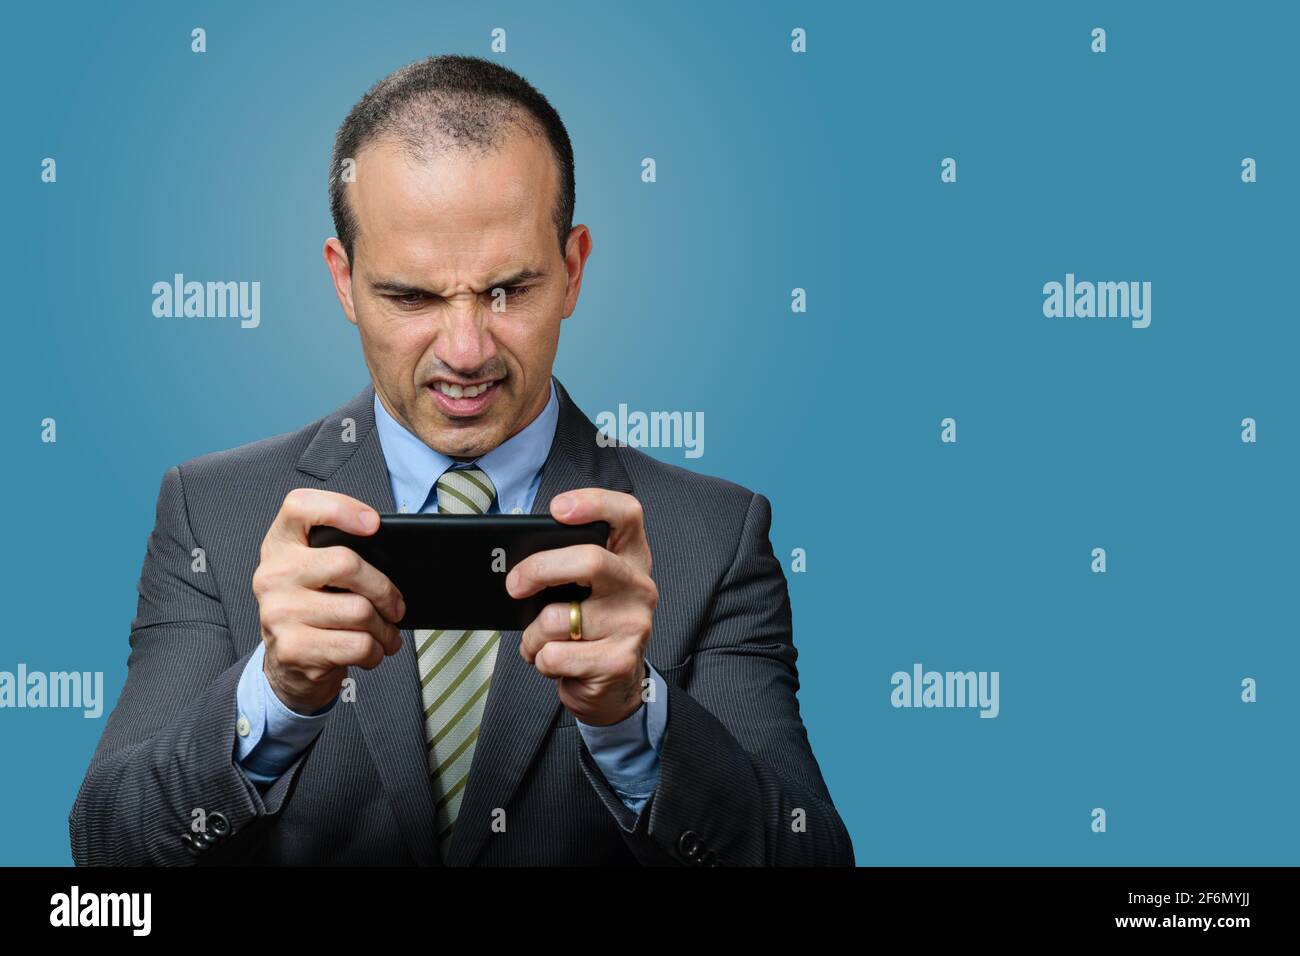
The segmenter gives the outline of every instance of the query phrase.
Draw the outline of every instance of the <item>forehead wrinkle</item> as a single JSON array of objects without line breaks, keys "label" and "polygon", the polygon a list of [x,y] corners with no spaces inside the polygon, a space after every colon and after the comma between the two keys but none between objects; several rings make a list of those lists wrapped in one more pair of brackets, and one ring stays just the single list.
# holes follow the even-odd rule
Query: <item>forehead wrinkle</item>
[{"label": "forehead wrinkle", "polygon": [[405,268],[387,269],[372,275],[367,270],[366,279],[373,285],[391,285],[445,294],[452,288],[464,287],[482,292],[490,289],[528,269],[539,274],[548,272],[541,263],[533,262],[528,255],[517,255],[501,260],[496,260],[496,264],[486,269],[450,269],[454,282],[450,283],[443,281],[441,263],[428,265],[422,262],[412,263]]}]

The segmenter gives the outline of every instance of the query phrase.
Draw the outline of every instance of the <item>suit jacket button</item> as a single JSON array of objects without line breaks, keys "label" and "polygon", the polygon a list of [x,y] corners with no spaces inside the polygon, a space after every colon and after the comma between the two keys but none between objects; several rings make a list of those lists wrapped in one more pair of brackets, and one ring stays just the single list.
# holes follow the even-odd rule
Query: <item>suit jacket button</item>
[{"label": "suit jacket button", "polygon": [[698,859],[702,849],[702,840],[696,831],[688,829],[682,832],[677,842],[677,848],[684,858],[693,863]]},{"label": "suit jacket button", "polygon": [[205,834],[186,833],[182,838],[183,841],[192,854],[196,856],[200,855],[208,849],[211,844],[211,839]]},{"label": "suit jacket button", "polygon": [[208,815],[207,819],[208,831],[214,839],[222,839],[227,836],[232,832],[232,827],[227,818],[219,812],[213,812]]}]

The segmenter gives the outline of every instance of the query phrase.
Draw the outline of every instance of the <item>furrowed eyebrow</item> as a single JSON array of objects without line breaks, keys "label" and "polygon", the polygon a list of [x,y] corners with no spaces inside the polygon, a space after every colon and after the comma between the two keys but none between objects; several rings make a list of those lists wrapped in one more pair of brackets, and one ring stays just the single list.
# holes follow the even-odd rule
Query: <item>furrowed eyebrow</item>
[{"label": "furrowed eyebrow", "polygon": [[[418,295],[437,296],[438,294],[426,289],[394,280],[380,279],[370,282],[371,286],[376,292],[399,296],[409,296]],[[488,285],[487,289],[516,286],[524,282],[546,277],[547,272],[525,268]]]},{"label": "furrowed eyebrow", "polygon": [[490,284],[489,288],[505,287],[518,285],[524,282],[545,277],[546,273],[528,268],[524,268],[509,276]]}]

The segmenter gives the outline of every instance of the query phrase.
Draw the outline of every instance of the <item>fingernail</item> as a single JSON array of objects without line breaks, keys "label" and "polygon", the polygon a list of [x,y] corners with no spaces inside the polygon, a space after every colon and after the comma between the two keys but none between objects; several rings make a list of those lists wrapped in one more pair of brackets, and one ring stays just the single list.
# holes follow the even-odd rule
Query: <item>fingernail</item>
[{"label": "fingernail", "polygon": [[379,525],[379,517],[376,511],[366,509],[359,512],[359,521],[363,530],[368,531],[372,531],[377,529]]},{"label": "fingernail", "polygon": [[572,498],[561,496],[555,499],[553,503],[553,512],[556,516],[563,517],[568,516],[574,509],[574,502]]}]

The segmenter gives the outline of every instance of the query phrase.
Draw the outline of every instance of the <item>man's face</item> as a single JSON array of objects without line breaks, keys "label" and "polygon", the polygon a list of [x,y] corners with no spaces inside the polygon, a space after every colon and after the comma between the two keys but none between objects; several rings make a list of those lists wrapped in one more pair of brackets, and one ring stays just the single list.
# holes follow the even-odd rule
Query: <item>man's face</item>
[{"label": "man's face", "polygon": [[[477,458],[525,427],[545,407],[561,321],[574,310],[591,241],[585,225],[574,226],[561,256],[552,217],[559,177],[548,145],[540,138],[512,130],[502,149],[482,155],[453,151],[427,161],[416,161],[382,139],[363,148],[356,158],[356,181],[347,186],[347,199],[358,226],[351,268],[337,238],[326,241],[324,254],[347,318],[358,326],[365,360],[377,392],[389,413],[434,449],[451,457]],[[462,392],[485,385],[487,390],[471,397]]]}]

